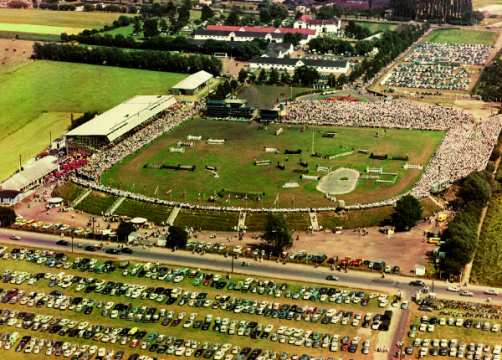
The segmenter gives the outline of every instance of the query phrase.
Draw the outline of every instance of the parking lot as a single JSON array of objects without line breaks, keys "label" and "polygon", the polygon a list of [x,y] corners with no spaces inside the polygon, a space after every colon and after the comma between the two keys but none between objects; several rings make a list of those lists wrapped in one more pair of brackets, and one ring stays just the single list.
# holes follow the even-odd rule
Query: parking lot
[{"label": "parking lot", "polygon": [[391,315],[385,310],[393,300],[386,295],[338,287],[286,282],[269,279],[245,278],[187,268],[175,268],[161,264],[118,262],[99,257],[80,258],[43,250],[5,248],[0,267],[3,282],[0,295],[0,319],[1,347],[10,352],[49,354],[59,353],[70,358],[86,358],[83,354],[106,353],[102,358],[127,358],[135,354],[162,358],[171,356],[200,357],[207,359],[296,359],[305,354],[336,358],[364,358],[375,348],[378,334],[389,327]]}]

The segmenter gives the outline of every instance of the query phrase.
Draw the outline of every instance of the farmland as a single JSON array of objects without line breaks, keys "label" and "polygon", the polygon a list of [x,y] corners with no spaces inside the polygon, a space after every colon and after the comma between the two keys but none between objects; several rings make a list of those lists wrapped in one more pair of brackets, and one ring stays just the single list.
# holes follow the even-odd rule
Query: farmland
[{"label": "farmland", "polygon": [[10,109],[0,114],[0,124],[3,130],[0,136],[0,147],[17,150],[6,154],[0,158],[0,179],[5,178],[17,168],[19,154],[24,162],[47,146],[50,133],[53,139],[62,134],[67,128],[72,113],[76,115],[88,111],[102,112],[135,95],[165,94],[173,84],[182,79],[185,75],[177,74],[89,65],[42,61],[36,61],[17,68],[13,71],[0,74],[0,82],[2,86],[2,95],[0,105],[3,109]]},{"label": "farmland", "polygon": [[495,42],[497,34],[493,32],[485,31],[472,30],[458,29],[445,29],[443,30],[437,30],[432,32],[426,39],[426,41],[434,43],[461,44],[476,44],[491,45]]},{"label": "farmland", "polygon": [[[36,315],[53,317],[52,324],[58,324],[64,318],[76,322],[68,327],[64,325],[57,331],[42,332],[34,323],[15,330],[22,336],[27,335],[102,347],[115,351],[124,351],[126,357],[132,353],[149,354],[170,354],[170,347],[188,357],[192,356],[206,342],[219,345],[217,351],[221,349],[222,343],[229,343],[228,356],[235,347],[234,359],[244,347],[258,348],[262,351],[286,352],[290,354],[308,352],[304,347],[316,342],[317,353],[325,355],[334,352],[347,351],[348,347],[342,346],[342,338],[348,336],[350,340],[358,334],[361,338],[352,355],[362,356],[362,342],[367,339],[370,352],[376,344],[380,321],[374,314],[384,314],[378,303],[385,303],[386,295],[320,284],[292,282],[272,279],[254,279],[236,275],[229,279],[218,273],[185,268],[174,268],[166,264],[128,263],[124,265],[97,255],[85,259],[63,252],[55,258],[54,254],[26,249],[20,250],[7,249],[13,254],[0,260],[0,270],[5,276],[20,280],[16,286],[18,293],[8,292],[7,286],[0,296],[10,300],[9,309],[28,312],[36,311]],[[79,335],[71,329],[78,324],[88,330],[91,336]],[[1,333],[13,331],[14,321],[0,325]],[[113,290],[116,284],[132,289],[138,296],[129,291],[124,292]],[[34,301],[24,300],[22,295],[33,291],[37,293]],[[59,290],[59,301],[48,294],[55,289]],[[55,260],[61,271],[52,272],[51,267]],[[302,311],[295,315],[296,309],[310,307],[315,310]],[[194,351],[187,352],[190,347],[185,344],[189,339]],[[102,328],[105,334],[96,335],[102,331],[95,326],[99,324]],[[277,303],[277,310],[266,304]],[[297,328],[288,336],[290,326]],[[172,341],[180,338],[184,339],[180,344]],[[328,347],[320,346],[320,341],[328,343]],[[74,284],[67,283],[73,278],[77,279]],[[134,333],[139,331],[143,335],[135,337]],[[46,273],[44,277],[35,277],[40,273]],[[290,307],[294,298],[295,308]],[[336,333],[338,340],[331,340]],[[14,353],[13,349],[3,355]],[[308,328],[313,334],[305,333]],[[137,329],[128,335],[132,328]]]},{"label": "farmland", "polygon": [[21,9],[14,9],[0,8],[0,31],[9,31],[27,33],[50,34],[59,34],[63,32],[70,33],[77,33],[85,29],[96,28],[100,28],[106,25],[110,25],[114,20],[118,18],[119,14],[98,12],[94,13],[82,12],[41,10]]},{"label": "farmland", "polygon": [[[316,181],[302,181],[296,169],[303,160],[303,169],[311,174],[316,173],[316,165],[335,168],[344,166],[354,168],[364,174],[366,167],[382,166],[387,172],[397,172],[398,180],[393,184],[380,184],[373,181],[360,180],[355,191],[339,197],[350,203],[358,201],[369,202],[391,197],[410,188],[420,175],[420,171],[403,171],[403,161],[369,159],[367,154],[356,152],[363,147],[370,152],[407,155],[412,163],[425,164],[442,138],[442,132],[390,130],[376,138],[375,130],[352,128],[316,128],[315,133],[315,151],[319,153],[348,153],[330,160],[310,156],[313,135],[311,131],[305,132],[299,127],[289,127],[279,136],[274,135],[279,126],[270,126],[266,129],[252,123],[205,120],[198,118],[186,122],[172,132],[162,136],[140,152],[133,154],[113,167],[103,175],[102,181],[107,185],[171,200],[205,203],[212,194],[216,203],[255,206],[282,206],[286,207],[324,205],[332,203],[316,190]],[[190,134],[200,135],[204,138],[227,138],[225,145],[211,145],[201,142],[181,153],[170,152],[170,148]],[[229,196],[215,195],[222,190],[264,194],[258,199],[235,199]],[[195,171],[180,171],[155,168],[161,164],[195,165]],[[286,149],[302,149],[304,155],[281,155]],[[301,185],[296,188],[285,189],[281,186],[288,181],[298,181]],[[336,131],[336,140],[321,136],[325,131]],[[270,166],[257,166],[253,163],[256,159],[270,162]],[[279,153],[265,153],[264,147],[276,147]],[[217,169],[218,177],[204,168],[211,165]],[[282,170],[275,167],[278,162],[284,163],[286,168]]]}]

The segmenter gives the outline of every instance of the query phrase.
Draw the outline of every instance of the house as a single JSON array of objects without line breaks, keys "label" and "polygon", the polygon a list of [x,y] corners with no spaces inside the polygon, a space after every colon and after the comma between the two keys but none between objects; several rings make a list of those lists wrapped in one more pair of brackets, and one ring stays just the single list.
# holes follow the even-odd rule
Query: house
[{"label": "house", "polygon": [[270,43],[267,47],[265,54],[261,56],[277,58],[283,58],[287,55],[291,54],[293,52],[294,48],[292,44],[290,43]]},{"label": "house", "polygon": [[279,71],[286,71],[292,75],[297,67],[306,66],[312,67],[318,71],[322,75],[326,76],[331,74],[338,75],[342,74],[347,75],[350,70],[350,65],[348,61],[344,60],[334,60],[312,59],[288,58],[260,57],[251,60],[248,67],[252,70],[263,69],[268,70],[275,69]]},{"label": "house", "polygon": [[341,27],[341,19],[338,18],[322,20],[324,19],[315,19],[308,15],[302,15],[299,19],[295,21],[293,27],[299,29],[308,29],[316,31],[317,34],[328,33],[336,34],[340,31]]},{"label": "house", "polygon": [[174,94],[193,95],[207,86],[213,77],[213,75],[203,70],[198,72],[191,75],[179,82],[171,88],[171,92]]},{"label": "house", "polygon": [[0,205],[2,205],[9,206],[14,205],[18,202],[23,199],[23,193],[19,191],[15,190],[0,190]]},{"label": "house", "polygon": [[210,25],[205,29],[199,29],[193,32],[193,38],[196,40],[207,40],[232,41],[251,41],[255,39],[262,39],[270,42],[281,43],[284,41],[284,36],[289,33],[297,33],[301,35],[300,44],[306,44],[308,41],[317,36],[315,30],[307,29],[303,29],[285,28],[281,27],[277,28],[273,27],[249,26],[236,26]]}]

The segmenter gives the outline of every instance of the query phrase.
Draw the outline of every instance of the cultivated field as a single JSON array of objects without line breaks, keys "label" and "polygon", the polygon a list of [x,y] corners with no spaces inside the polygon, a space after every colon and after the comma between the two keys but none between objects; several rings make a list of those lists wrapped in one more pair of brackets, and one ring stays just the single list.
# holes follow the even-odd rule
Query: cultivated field
[{"label": "cultivated field", "polygon": [[[359,335],[359,342],[350,355],[354,359],[372,358],[362,353],[362,342],[368,340],[369,354],[373,353],[381,333],[378,326],[385,321],[375,314],[383,315],[384,309],[379,307],[379,303],[388,304],[386,295],[328,285],[293,282],[264,278],[258,279],[237,275],[227,278],[221,273],[184,268],[177,268],[164,264],[127,263],[119,269],[120,263],[93,254],[84,259],[65,253],[57,255],[32,251],[27,252],[7,250],[14,255],[0,259],[0,270],[6,279],[15,279],[16,285],[3,284],[1,311],[7,309],[39,315],[35,320],[17,327],[18,320],[3,321],[0,330],[2,334],[16,332],[20,335],[10,350],[1,350],[2,356],[12,358],[21,336],[28,336],[105,348],[109,351],[123,351],[126,358],[133,353],[172,358],[174,352],[187,358],[204,354],[205,359],[219,359],[215,352],[203,347],[203,342],[219,346],[214,350],[226,353],[226,359],[253,359],[243,349],[250,348],[289,354],[315,354],[325,356],[336,354],[348,354],[348,346],[342,346],[342,338],[347,336],[349,341]],[[45,358],[46,346],[42,345],[42,352],[32,358]],[[36,292],[31,299],[23,297],[30,292]],[[41,331],[50,319],[47,331]],[[44,316],[50,317],[45,323]],[[328,346],[320,346],[324,341]]]},{"label": "cultivated field", "polygon": [[11,31],[29,33],[52,34],[59,34],[63,32],[70,33],[77,33],[85,29],[94,28],[100,28],[107,24],[111,24],[120,15],[115,13],[93,12],[55,11],[44,10],[20,9],[12,9],[0,8],[0,31]]},{"label": "cultivated field", "polygon": [[[166,199],[206,204],[211,195],[217,204],[246,205],[254,207],[269,206],[283,207],[333,205],[322,193],[316,190],[317,181],[313,180],[300,180],[300,174],[304,173],[321,177],[327,173],[318,172],[317,165],[334,169],[341,167],[354,168],[364,175],[367,167],[382,167],[385,173],[397,172],[396,183],[378,183],[373,179],[359,179],[355,191],[338,197],[348,203],[377,201],[389,198],[409,189],[420,176],[420,170],[403,170],[404,160],[377,160],[368,158],[370,153],[409,157],[409,163],[425,165],[444,135],[438,132],[403,130],[381,130],[377,138],[375,129],[342,128],[326,127],[304,130],[300,127],[284,127],[284,132],[276,137],[275,132],[281,126],[275,125],[264,129],[253,123],[194,119],[186,122],[172,132],[164,135],[143,150],[127,158],[104,174],[102,178],[104,184]],[[226,139],[225,145],[210,145],[205,141],[195,142],[195,146],[182,153],[170,152],[170,148],[175,147],[177,142],[186,139],[188,135],[200,135],[205,139]],[[195,171],[159,169],[160,165],[179,165],[195,165]],[[314,140],[314,152],[335,157],[330,159],[311,156],[313,136]],[[292,150],[301,149],[303,154],[284,155],[286,149]],[[300,187],[284,189],[283,184],[296,181]],[[256,166],[254,161],[269,160],[269,166]],[[321,135],[329,131],[336,132],[336,138],[328,138]],[[205,169],[206,165],[215,167],[217,175]],[[265,147],[277,148],[277,153],[265,152]],[[277,167],[278,162],[285,166],[283,170]],[[238,192],[247,194],[236,198]],[[389,174],[382,178],[393,179]],[[360,153],[361,148],[369,153]]]},{"label": "cultivated field", "polygon": [[4,179],[17,168],[19,155],[26,161],[48,145],[50,131],[53,139],[62,134],[69,124],[71,112],[77,115],[86,111],[95,111],[102,112],[133,96],[141,94],[148,95],[166,93],[171,86],[182,79],[185,75],[168,73],[79,64],[42,61],[36,61],[6,73],[0,72],[0,82],[2,86],[2,95],[0,99],[0,108],[10,110],[0,112],[0,123],[2,130],[0,137],[0,149],[16,149],[16,151],[5,152],[0,159],[0,179]]},{"label": "cultivated field", "polygon": [[461,44],[477,44],[492,45],[496,40],[497,34],[493,32],[485,31],[472,30],[460,29],[445,29],[443,30],[436,30],[431,33],[425,40],[426,41],[434,43]]}]

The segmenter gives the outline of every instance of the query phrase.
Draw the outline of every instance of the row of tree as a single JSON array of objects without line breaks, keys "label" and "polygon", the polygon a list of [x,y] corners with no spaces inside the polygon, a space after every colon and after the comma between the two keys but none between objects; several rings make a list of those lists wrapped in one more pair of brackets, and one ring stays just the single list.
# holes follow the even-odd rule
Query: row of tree
[{"label": "row of tree", "polygon": [[331,53],[343,56],[361,56],[365,55],[371,51],[375,45],[376,41],[359,41],[353,46],[351,42],[335,38],[323,37],[319,37],[313,39],[309,41],[308,45],[310,50],[314,51],[317,53],[323,53],[321,54]]},{"label": "row of tree", "polygon": [[35,43],[33,47],[34,51],[33,58],[40,59],[113,66],[171,72],[192,73],[202,70],[212,73],[214,75],[219,75],[221,71],[222,67],[221,61],[214,57],[203,55],[186,55],[175,53],[156,51],[137,51],[123,50],[118,48],[104,47],[86,47],[78,45],[69,45],[50,43]]},{"label": "row of tree", "polygon": [[471,24],[473,17],[473,9],[472,0],[392,0],[391,3],[392,10],[395,17],[407,19],[436,21],[442,23],[446,22],[460,24]]},{"label": "row of tree", "polygon": [[486,171],[472,173],[462,181],[458,195],[457,212],[453,220],[449,222],[447,231],[443,234],[444,242],[440,249],[445,255],[441,261],[441,269],[450,275],[459,275],[463,270],[466,264],[472,260],[475,251],[478,243],[478,239],[477,232],[482,210],[487,204],[496,185],[490,173]]},{"label": "row of tree", "polygon": [[302,66],[295,69],[293,76],[292,76],[286,71],[279,71],[274,68],[269,70],[263,69],[259,71],[257,77],[254,72],[249,72],[245,69],[241,69],[238,76],[239,82],[244,83],[244,82],[251,83],[275,85],[292,85],[311,86],[315,84],[321,77],[319,73],[315,68],[307,66]]},{"label": "row of tree", "polygon": [[476,93],[480,95],[484,101],[502,101],[502,59],[497,59],[496,61],[486,67],[482,72],[476,89]]},{"label": "row of tree", "polygon": [[156,36],[147,38],[143,41],[139,41],[131,37],[126,37],[122,35],[99,34],[94,31],[86,30],[80,34],[76,35],[61,34],[61,39],[63,42],[76,41],[82,44],[120,48],[146,50],[179,51],[179,52],[207,54],[211,55],[215,53],[224,53],[242,60],[248,60],[254,57],[259,56],[263,53],[268,44],[265,40],[258,39],[248,42],[243,42],[231,44],[225,41],[207,40],[203,42],[193,41],[182,36],[170,37],[166,37]]}]

